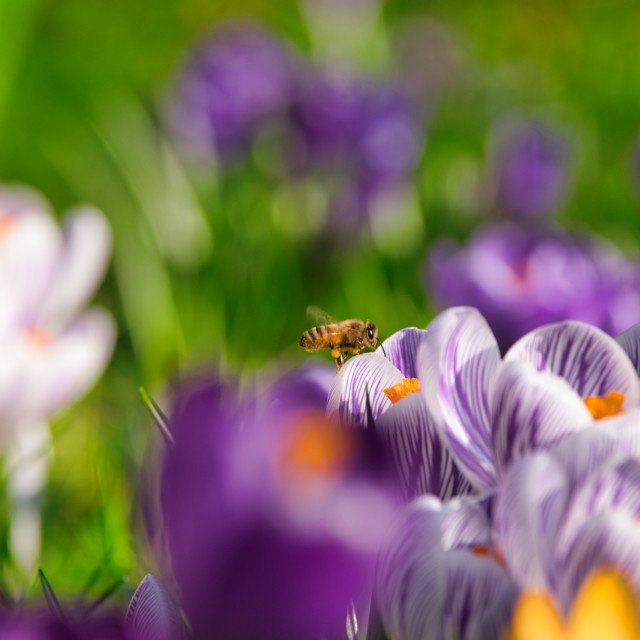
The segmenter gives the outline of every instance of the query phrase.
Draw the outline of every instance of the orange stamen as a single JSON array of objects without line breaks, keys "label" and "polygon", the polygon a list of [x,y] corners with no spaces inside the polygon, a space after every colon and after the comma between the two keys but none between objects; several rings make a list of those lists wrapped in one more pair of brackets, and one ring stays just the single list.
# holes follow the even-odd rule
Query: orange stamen
[{"label": "orange stamen", "polygon": [[480,557],[486,557],[494,560],[497,564],[501,566],[506,567],[505,561],[501,551],[499,547],[491,548],[486,545],[476,545],[470,549],[474,555]]},{"label": "orange stamen", "polygon": [[419,392],[421,389],[420,384],[417,378],[404,378],[401,383],[399,383],[389,388],[382,389],[383,391],[390,401],[394,404],[403,398],[413,393]]},{"label": "orange stamen", "polygon": [[0,213],[0,241],[7,236],[11,227],[12,227],[15,218],[11,215],[6,213]]},{"label": "orange stamen", "polygon": [[623,413],[622,405],[625,399],[625,394],[615,391],[611,391],[605,396],[588,396],[584,402],[594,419],[598,420],[614,416]]},{"label": "orange stamen", "polygon": [[521,595],[515,607],[511,627],[503,637],[509,640],[537,640],[541,638],[548,640],[600,640],[604,638],[611,640],[637,640],[640,636],[640,612],[635,595],[628,581],[614,569],[602,568],[597,570],[586,579],[574,601],[569,617],[565,621],[550,596],[544,593],[526,592]]},{"label": "orange stamen", "polygon": [[329,419],[321,412],[307,412],[297,416],[292,420],[290,436],[286,444],[283,458],[284,468],[296,472],[319,476],[336,475],[345,468],[353,455],[353,443],[348,431]]},{"label": "orange stamen", "polygon": [[26,330],[27,340],[30,346],[36,350],[44,350],[49,347],[51,340],[50,335],[45,331],[36,327],[31,327]]}]

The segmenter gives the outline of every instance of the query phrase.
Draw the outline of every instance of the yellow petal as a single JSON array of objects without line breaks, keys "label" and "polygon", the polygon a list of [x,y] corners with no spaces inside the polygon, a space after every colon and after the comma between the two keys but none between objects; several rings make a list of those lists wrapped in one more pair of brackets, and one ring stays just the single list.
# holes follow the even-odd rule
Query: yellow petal
[{"label": "yellow petal", "polygon": [[519,599],[515,608],[510,634],[505,636],[502,640],[568,640],[563,622],[548,595],[541,593],[524,593]]},{"label": "yellow petal", "polygon": [[608,569],[602,569],[597,571],[586,581],[575,600],[569,623],[571,640],[638,640],[640,636],[640,613],[635,595],[626,580],[615,571]]}]

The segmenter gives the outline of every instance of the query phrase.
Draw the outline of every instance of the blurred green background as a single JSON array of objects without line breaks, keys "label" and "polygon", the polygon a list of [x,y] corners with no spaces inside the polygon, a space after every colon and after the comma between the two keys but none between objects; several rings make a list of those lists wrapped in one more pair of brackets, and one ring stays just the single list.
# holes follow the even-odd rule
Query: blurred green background
[{"label": "blurred green background", "polygon": [[[428,246],[444,234],[463,239],[480,220],[468,196],[485,163],[488,132],[502,114],[540,114],[570,130],[575,143],[571,193],[559,218],[567,227],[599,233],[630,253],[636,251],[640,220],[632,157],[640,125],[640,72],[637,61],[640,8],[634,2],[490,0],[464,3],[389,0],[361,38],[353,60],[366,73],[392,76],[407,25],[438,25],[452,52],[450,75],[431,109],[422,156],[413,187],[408,228],[388,229],[380,237],[367,234],[339,250],[317,251],[312,237],[296,230],[296,202],[286,201],[252,157],[228,175],[215,175],[183,158],[163,130],[162,106],[179,64],[194,40],[213,27],[237,19],[252,19],[306,55],[318,56],[334,35],[326,24],[314,24],[308,9],[288,0],[221,2],[179,0],[0,0],[0,180],[29,184],[42,192],[59,214],[81,201],[101,207],[114,229],[114,253],[109,274],[95,301],[115,314],[119,328],[118,346],[107,372],[90,394],[53,421],[54,456],[43,508],[43,570],[60,596],[77,594],[86,586],[89,601],[122,577],[134,584],[155,565],[139,517],[140,473],[156,435],[137,390],[143,384],[162,403],[166,381],[210,362],[241,378],[308,360],[296,344],[307,325],[306,306],[319,305],[337,318],[358,317],[377,321],[382,338],[405,326],[425,326],[435,311],[422,290],[422,267]],[[0,583],[5,593],[21,591],[6,564]],[[439,63],[414,59],[418,75]],[[6,554],[6,507],[2,522],[3,558]],[[37,597],[38,584],[27,584],[27,595]],[[113,596],[125,598],[126,587]]]}]

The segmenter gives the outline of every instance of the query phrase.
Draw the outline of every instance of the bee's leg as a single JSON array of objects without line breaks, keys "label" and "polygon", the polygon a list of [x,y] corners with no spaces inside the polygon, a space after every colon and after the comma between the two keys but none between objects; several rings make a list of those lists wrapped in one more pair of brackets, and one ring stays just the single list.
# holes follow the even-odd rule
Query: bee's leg
[{"label": "bee's leg", "polygon": [[338,370],[339,371],[342,366],[344,362],[344,353],[338,349],[333,348],[335,349],[331,349],[331,355],[334,359],[336,363]]}]

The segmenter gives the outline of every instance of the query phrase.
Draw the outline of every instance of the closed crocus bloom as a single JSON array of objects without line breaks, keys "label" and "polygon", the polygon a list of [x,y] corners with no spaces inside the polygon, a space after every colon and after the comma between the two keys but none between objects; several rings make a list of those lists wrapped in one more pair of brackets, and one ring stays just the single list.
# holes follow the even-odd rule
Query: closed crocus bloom
[{"label": "closed crocus bloom", "polygon": [[169,450],[164,470],[162,502],[173,570],[180,589],[182,603],[195,638],[258,639],[330,638],[344,630],[348,610],[366,594],[375,555],[385,537],[394,506],[381,480],[374,480],[376,468],[359,439],[360,432],[345,429],[325,416],[326,395],[318,397],[318,382],[310,378],[290,376],[262,395],[239,400],[232,389],[216,380],[203,380],[180,395],[173,415],[175,445]]},{"label": "closed crocus bloom", "polygon": [[264,31],[245,25],[235,25],[208,36],[195,46],[176,81],[170,107],[171,124],[180,136],[194,151],[205,156],[220,155],[224,159],[232,158],[245,151],[260,127],[283,115],[290,103],[295,85],[295,78],[293,58],[282,44]]},{"label": "closed crocus bloom", "polygon": [[489,202],[492,211],[509,217],[540,218],[559,211],[568,187],[568,141],[563,134],[541,121],[521,119],[511,119],[500,122],[494,130],[488,168],[491,194]]},{"label": "closed crocus bloom", "polygon": [[463,248],[444,241],[434,247],[428,258],[427,287],[441,308],[459,305],[475,306],[488,321],[497,338],[503,352],[521,336],[541,325],[562,320],[579,320],[593,324],[613,335],[624,331],[637,321],[640,310],[640,267],[622,256],[611,247],[593,238],[573,236],[556,227],[531,228],[513,223],[505,223],[478,231]]}]

